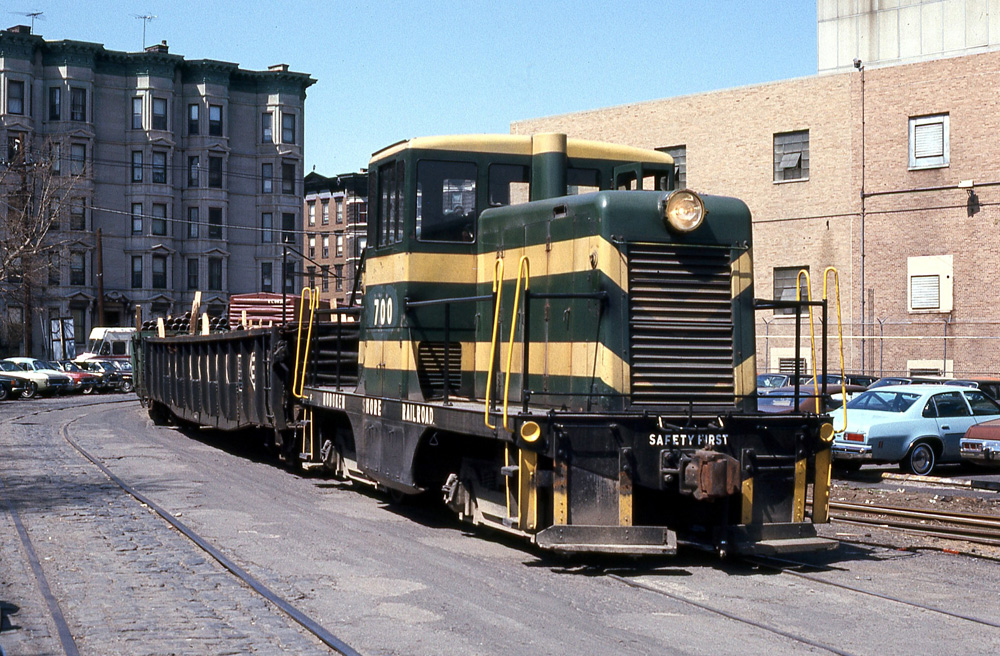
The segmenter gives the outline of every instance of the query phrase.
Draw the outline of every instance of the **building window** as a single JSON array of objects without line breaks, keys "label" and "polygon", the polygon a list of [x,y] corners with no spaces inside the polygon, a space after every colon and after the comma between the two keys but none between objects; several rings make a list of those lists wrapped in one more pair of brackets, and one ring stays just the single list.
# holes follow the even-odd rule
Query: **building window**
[{"label": "building window", "polygon": [[223,178],[223,161],[222,157],[216,157],[210,156],[208,159],[209,163],[208,182],[208,186],[211,188],[222,188]]},{"label": "building window", "polygon": [[152,129],[157,130],[168,130],[167,115],[167,100],[162,98],[153,98],[152,105]]},{"label": "building window", "polygon": [[131,287],[134,289],[138,289],[143,287],[142,256],[132,256],[131,279]]},{"label": "building window", "polygon": [[137,130],[142,129],[142,97],[134,97],[132,100],[132,121],[131,128]]},{"label": "building window", "polygon": [[327,259],[329,258],[330,247],[330,240],[329,235],[323,235],[322,240],[322,258]]},{"label": "building window", "polygon": [[282,213],[282,243],[287,244],[296,244],[295,234],[296,222],[296,218],[294,213]]},{"label": "building window", "polygon": [[153,256],[151,259],[152,266],[151,271],[151,286],[155,289],[167,289],[167,264],[166,257],[162,256]]},{"label": "building window", "polygon": [[321,283],[323,292],[329,292],[329,271],[327,267],[324,267],[322,271]]},{"label": "building window", "polygon": [[282,162],[282,194],[295,194],[295,162]]},{"label": "building window", "polygon": [[61,143],[50,143],[50,164],[53,175],[61,175]]},{"label": "building window", "polygon": [[285,292],[294,294],[296,277],[295,262],[287,262],[284,268],[284,279],[283,283]]},{"label": "building window", "polygon": [[774,134],[773,143],[774,181],[806,180],[809,176],[809,135],[808,130]]},{"label": "building window", "polygon": [[944,114],[929,116],[909,118],[909,169],[917,169],[944,167],[949,165],[949,114]]},{"label": "building window", "polygon": [[343,235],[339,234],[336,237],[336,246],[335,257],[342,258],[344,254],[344,239]]},{"label": "building window", "polygon": [[272,213],[268,212],[266,213],[262,213],[261,218],[261,239],[262,243],[273,243],[273,217]]},{"label": "building window", "polygon": [[86,284],[85,254],[81,252],[72,252],[70,255],[70,276],[69,285],[82,286]]},{"label": "building window", "polygon": [[55,254],[49,255],[48,270],[48,284],[51,286],[57,286],[61,285],[61,275],[59,257]]},{"label": "building window", "polygon": [[329,204],[328,200],[323,200],[321,204],[321,219],[322,225],[329,225]]},{"label": "building window", "polygon": [[79,143],[71,143],[70,162],[70,170],[72,175],[83,175],[85,172],[86,156],[86,145]]},{"label": "building window", "polygon": [[335,265],[335,290],[339,292],[343,290],[343,265]]},{"label": "building window", "polygon": [[675,189],[683,189],[687,187],[686,170],[686,145],[679,145],[677,146],[658,148],[659,151],[669,154],[674,159],[675,183]]},{"label": "building window", "polygon": [[308,226],[315,226],[316,214],[316,206],[315,201],[311,201],[307,204],[308,214]]},{"label": "building window", "polygon": [[153,151],[152,156],[152,183],[165,184],[167,181],[166,168],[166,153],[161,151]]},{"label": "building window", "polygon": [[25,83],[22,81],[8,80],[7,97],[7,113],[11,114],[24,115],[25,88]]},{"label": "building window", "polygon": [[316,235],[312,233],[309,237],[308,243],[309,257],[315,257],[316,253]]},{"label": "building window", "polygon": [[316,276],[316,266],[310,266],[307,268],[308,280],[308,286],[311,288],[315,288]]},{"label": "building window", "polygon": [[289,144],[295,144],[295,115],[288,113],[282,113],[282,143]]},{"label": "building window", "polygon": [[132,230],[132,234],[142,234],[143,230],[143,219],[142,215],[143,211],[143,207],[142,203],[132,203],[131,208]]},{"label": "building window", "polygon": [[222,106],[218,105],[209,105],[209,136],[223,136]]},{"label": "building window", "polygon": [[223,262],[221,258],[209,258],[208,263],[208,286],[209,290],[218,291],[222,290],[223,284]]},{"label": "building window", "polygon": [[199,187],[199,182],[200,160],[199,156],[189,156],[188,161],[188,187]]},{"label": "building window", "polygon": [[272,113],[266,112],[262,114],[261,124],[262,130],[261,139],[263,143],[271,143],[273,140],[272,134],[273,118]]},{"label": "building window", "polygon": [[166,204],[162,204],[154,203],[152,206],[151,235],[164,236],[167,234],[167,223],[166,219],[167,213],[166,214],[167,208]]},{"label": "building window", "polygon": [[[798,275],[800,271],[809,271],[808,266],[798,266],[794,267],[773,268],[773,300],[790,301],[796,301],[797,287],[796,281],[798,280],[798,287],[802,300],[808,299],[809,291],[806,284],[807,277]],[[778,308],[774,310],[774,315],[795,315],[795,308]]]},{"label": "building window", "polygon": [[25,148],[25,137],[24,133],[12,132],[8,134],[7,143],[7,163],[13,163],[19,161],[23,155]]},{"label": "building window", "polygon": [[261,168],[261,193],[271,194],[273,190],[273,163],[262,163]]},{"label": "building window", "polygon": [[336,204],[335,216],[335,220],[337,224],[343,224],[343,200],[338,198],[335,202]]},{"label": "building window", "polygon": [[51,87],[49,90],[49,120],[61,120],[61,87]]},{"label": "building window", "polygon": [[86,89],[73,87],[71,90],[71,120],[83,122],[87,120],[86,103],[87,97],[87,93]]},{"label": "building window", "polygon": [[199,209],[196,205],[195,207],[189,207],[187,211],[187,234],[189,238],[197,238],[199,234]]},{"label": "building window", "polygon": [[208,238],[213,239],[222,239],[223,235],[223,231],[222,227],[223,223],[221,207],[210,207],[208,217]]},{"label": "building window", "polygon": [[909,312],[950,312],[953,308],[953,255],[941,255],[939,256],[920,256],[907,258],[908,295]]},{"label": "building window", "polygon": [[200,134],[199,115],[199,104],[188,104],[188,132],[189,136],[194,136]]},{"label": "building window", "polygon": [[270,262],[261,262],[261,292],[273,292],[273,264]]},{"label": "building window", "polygon": [[143,155],[142,151],[133,151],[131,160],[132,180],[133,183],[141,183],[143,180]]},{"label": "building window", "polygon": [[187,290],[197,290],[199,287],[199,260],[196,258],[189,258],[187,261]]},{"label": "building window", "polygon": [[70,207],[70,230],[81,231],[86,231],[86,198],[74,198]]}]

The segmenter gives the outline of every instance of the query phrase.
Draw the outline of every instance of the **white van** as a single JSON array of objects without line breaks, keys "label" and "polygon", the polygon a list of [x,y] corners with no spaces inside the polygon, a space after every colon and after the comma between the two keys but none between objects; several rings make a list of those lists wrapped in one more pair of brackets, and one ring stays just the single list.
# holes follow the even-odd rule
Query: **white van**
[{"label": "white van", "polygon": [[132,327],[94,327],[90,334],[87,351],[77,357],[78,360],[99,359],[130,359],[132,352],[132,338],[136,329]]}]

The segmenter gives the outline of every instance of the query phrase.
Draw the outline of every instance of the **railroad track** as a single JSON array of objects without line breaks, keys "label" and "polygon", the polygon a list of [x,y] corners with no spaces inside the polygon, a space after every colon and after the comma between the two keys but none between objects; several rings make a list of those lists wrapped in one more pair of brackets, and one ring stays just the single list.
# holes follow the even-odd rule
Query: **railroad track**
[{"label": "railroad track", "polygon": [[1000,546],[1000,517],[934,510],[837,502],[830,502],[831,512],[831,520],[846,523],[874,526],[931,536],[993,546]]},{"label": "railroad track", "polygon": [[[218,548],[195,532],[171,513],[121,479],[71,437],[71,426],[83,415],[79,415],[61,424],[60,431],[62,438],[124,492],[140,503],[144,504],[234,576],[331,649],[342,656],[360,656],[359,652],[310,617],[289,601],[269,588],[227,556]],[[67,623],[58,602],[52,592],[30,538],[24,528],[18,512],[7,497],[6,487],[0,477],[0,510],[6,510],[12,518],[30,565],[50,614],[56,626],[59,641],[66,656],[79,656],[79,651],[72,632]],[[63,406],[37,408],[6,420],[13,423],[44,413],[66,410]],[[72,406],[73,410],[100,405],[137,402],[133,396],[126,399],[118,399],[76,404]]]}]

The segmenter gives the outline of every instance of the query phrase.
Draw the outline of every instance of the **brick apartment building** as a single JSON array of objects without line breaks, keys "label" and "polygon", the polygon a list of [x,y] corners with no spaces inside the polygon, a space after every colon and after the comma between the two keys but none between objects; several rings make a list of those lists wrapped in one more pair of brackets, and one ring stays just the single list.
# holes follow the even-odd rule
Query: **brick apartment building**
[{"label": "brick apartment building", "polygon": [[[278,64],[265,71],[248,71],[228,62],[187,59],[169,52],[165,43],[137,53],[109,51],[99,44],[76,41],[46,41],[22,26],[0,32],[0,138],[7,147],[1,173],[44,163],[55,179],[72,178],[71,191],[54,206],[69,216],[55,222],[47,238],[58,245],[48,272],[27,296],[16,275],[0,283],[0,318],[8,325],[30,326],[29,340],[0,344],[6,354],[25,350],[34,355],[44,354],[48,321],[57,317],[73,317],[76,343],[81,345],[93,325],[130,325],[135,305],[141,305],[146,317],[187,310],[197,290],[209,312],[221,313],[231,293],[279,291],[283,241],[300,244],[297,235],[301,221],[305,92],[316,80]],[[295,280],[285,277],[290,292]],[[9,199],[10,187],[0,190]]]},{"label": "brick apartment building", "polygon": [[[823,295],[823,272],[828,265],[838,269],[847,369],[882,375],[893,373],[998,374],[1000,369],[1000,137],[1000,3],[893,2],[890,9],[863,11],[854,4],[819,0],[820,72],[817,76],[512,123],[513,134],[549,131],[664,150],[674,153],[683,184],[697,191],[741,197],[753,211],[756,297],[795,298],[797,270],[808,268],[814,299]],[[792,318],[770,310],[757,314],[758,372],[792,366],[794,340]],[[831,342],[831,363],[837,360],[836,342]],[[810,361],[806,331],[803,354]],[[964,7],[960,16],[953,15],[956,4]]]},{"label": "brick apartment building", "polygon": [[[302,230],[304,234],[303,247],[303,285],[319,289],[319,297],[325,301],[334,301],[339,308],[349,305],[355,285],[355,275],[360,257],[367,243],[367,191],[368,178],[365,172],[326,177],[311,171],[304,179],[305,193]],[[360,304],[361,294],[360,288],[355,295],[355,304]]]}]

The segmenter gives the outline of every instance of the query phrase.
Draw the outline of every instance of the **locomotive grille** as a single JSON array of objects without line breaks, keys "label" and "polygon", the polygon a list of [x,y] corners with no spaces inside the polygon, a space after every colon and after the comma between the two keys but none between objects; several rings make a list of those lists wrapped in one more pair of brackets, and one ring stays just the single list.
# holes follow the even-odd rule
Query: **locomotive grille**
[{"label": "locomotive grille", "polygon": [[729,250],[679,247],[675,245],[642,244],[630,246],[628,259],[629,273],[629,320],[631,355],[632,404],[677,406],[677,410],[685,412],[691,403],[694,410],[732,406],[735,401],[733,363],[733,326]]}]

